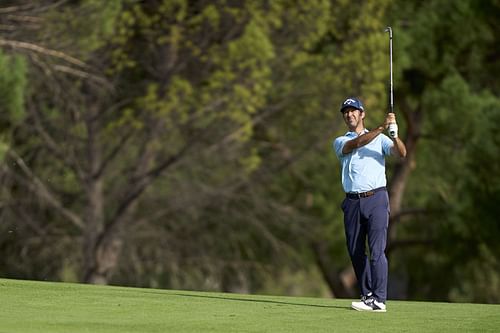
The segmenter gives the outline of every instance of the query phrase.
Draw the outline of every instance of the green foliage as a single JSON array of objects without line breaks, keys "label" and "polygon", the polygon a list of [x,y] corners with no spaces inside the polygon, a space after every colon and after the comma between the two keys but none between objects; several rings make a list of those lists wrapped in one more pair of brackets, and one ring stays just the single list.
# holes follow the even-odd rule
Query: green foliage
[{"label": "green foliage", "polygon": [[[500,248],[496,240],[500,230],[497,221],[499,210],[498,205],[490,199],[500,195],[500,183],[497,176],[500,169],[500,159],[497,154],[500,147],[500,137],[498,133],[498,123],[500,119],[498,113],[500,106],[500,99],[488,94],[482,94],[475,105],[475,109],[480,113],[477,117],[479,121],[478,129],[471,138],[471,142],[467,147],[468,152],[467,159],[464,163],[466,176],[461,185],[461,191],[472,194],[458,209],[458,218],[464,221],[472,221],[466,224],[467,232],[465,238],[475,240],[477,248],[486,248],[482,251],[490,252],[495,257],[500,256]],[[486,138],[485,133],[490,133]],[[480,223],[471,222],[476,221]]]},{"label": "green foliage", "polygon": [[2,116],[1,122],[2,127],[7,126],[14,126],[20,123],[23,119],[25,114],[24,109],[27,81],[26,75],[27,73],[27,65],[25,59],[19,56],[10,56],[4,53],[0,49],[0,113]]},{"label": "green foliage", "polygon": [[9,148],[11,139],[11,131],[22,122],[25,116],[25,100],[27,85],[27,65],[25,59],[20,56],[9,56],[0,50],[0,161],[3,161],[5,154]]},{"label": "green foliage", "polygon": [[[97,0],[83,0],[74,5],[64,6],[59,6],[45,14],[46,25],[41,34],[48,44],[53,46],[58,49],[71,49],[71,54],[83,60],[87,60],[89,53],[103,47],[116,33],[116,26],[122,7],[128,0],[101,1]],[[44,36],[43,32],[51,32]],[[68,37],[72,37],[64,40],[64,36]]]},{"label": "green foliage", "polygon": [[[491,248],[483,243],[478,243],[479,248],[474,250],[475,256],[467,260],[466,264],[458,266],[453,273],[459,277],[458,283],[450,290],[450,300],[458,302],[476,302],[499,303],[500,285],[500,279],[498,273],[500,269],[498,261],[498,253],[492,253]],[[498,230],[494,231],[486,226],[484,227],[491,232],[498,233]]]},{"label": "green foliage", "polygon": [[[492,4],[465,0],[452,2],[433,1],[425,2],[396,2],[392,7],[392,17],[405,22],[397,30],[402,43],[395,49],[396,59],[401,59],[399,77],[403,81],[399,91],[400,99],[410,112],[421,112],[423,119],[421,132],[422,139],[417,150],[416,167],[408,184],[406,207],[420,207],[427,211],[426,215],[411,217],[398,227],[398,236],[404,239],[417,239],[430,241],[431,247],[414,248],[396,253],[393,267],[405,266],[409,279],[410,297],[462,300],[478,302],[498,302],[497,281],[492,276],[498,275],[499,266],[492,262],[492,258],[498,255],[499,248],[494,240],[499,231],[497,225],[498,208],[491,204],[491,198],[495,196],[496,177],[492,176],[497,168],[499,143],[495,139],[498,129],[498,120],[493,116],[499,108],[499,100],[492,95],[497,88],[495,83],[487,77],[498,75],[495,65],[491,60],[495,43],[495,29],[488,17],[496,12],[492,7],[488,16],[483,11]],[[446,281],[440,281],[443,275],[447,276]],[[423,264],[427,269],[421,270]]]}]

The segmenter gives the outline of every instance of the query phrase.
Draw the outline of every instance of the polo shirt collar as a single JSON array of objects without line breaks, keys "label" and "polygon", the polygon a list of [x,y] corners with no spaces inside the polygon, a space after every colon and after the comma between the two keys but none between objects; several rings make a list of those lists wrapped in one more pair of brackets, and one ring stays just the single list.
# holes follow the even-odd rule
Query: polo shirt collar
[{"label": "polo shirt collar", "polygon": [[[345,136],[352,137],[357,137],[358,135],[357,133],[352,131],[348,131],[345,135]],[[363,131],[363,135],[364,134],[369,132],[368,129],[365,128]]]}]

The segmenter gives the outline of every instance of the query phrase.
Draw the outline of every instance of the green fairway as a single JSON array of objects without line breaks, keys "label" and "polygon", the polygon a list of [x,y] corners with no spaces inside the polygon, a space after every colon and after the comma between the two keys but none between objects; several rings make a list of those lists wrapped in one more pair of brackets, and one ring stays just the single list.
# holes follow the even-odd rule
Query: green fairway
[{"label": "green fairway", "polygon": [[349,309],[351,300],[341,300],[314,298],[265,296],[131,288],[0,279],[0,333],[27,332],[308,332],[362,332],[367,330],[381,332],[497,332],[500,325],[500,305],[465,304],[388,301],[388,313],[361,313]]}]

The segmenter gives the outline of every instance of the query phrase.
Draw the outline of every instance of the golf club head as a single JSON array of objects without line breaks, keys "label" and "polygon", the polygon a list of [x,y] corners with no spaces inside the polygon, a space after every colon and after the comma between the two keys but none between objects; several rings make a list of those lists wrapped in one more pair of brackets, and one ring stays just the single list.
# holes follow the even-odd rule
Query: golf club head
[{"label": "golf club head", "polygon": [[391,39],[392,37],[392,29],[389,25],[384,31],[385,32],[389,32],[389,35]]}]

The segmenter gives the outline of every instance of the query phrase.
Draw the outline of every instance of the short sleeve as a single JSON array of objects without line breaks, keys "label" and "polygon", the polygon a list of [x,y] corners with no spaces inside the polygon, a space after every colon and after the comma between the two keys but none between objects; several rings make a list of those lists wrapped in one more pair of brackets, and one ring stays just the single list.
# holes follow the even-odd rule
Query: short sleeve
[{"label": "short sleeve", "polygon": [[341,158],[343,155],[342,151],[344,146],[347,141],[349,141],[349,138],[345,136],[341,136],[343,137],[339,137],[334,140],[333,147],[338,158]]},{"label": "short sleeve", "polygon": [[382,141],[382,149],[385,156],[386,154],[386,156],[391,154],[391,150],[394,145],[393,141],[387,136],[384,134],[381,135]]}]

